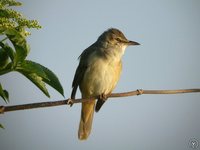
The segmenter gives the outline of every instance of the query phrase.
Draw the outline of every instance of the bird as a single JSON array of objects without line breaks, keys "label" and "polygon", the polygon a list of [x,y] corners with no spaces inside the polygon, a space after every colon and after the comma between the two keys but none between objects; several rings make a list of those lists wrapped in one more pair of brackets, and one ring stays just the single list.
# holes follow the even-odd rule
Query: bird
[{"label": "bird", "polygon": [[[91,132],[94,113],[94,111],[98,112],[106,100],[108,95],[112,93],[120,77],[121,72],[122,68],[122,57],[127,47],[133,45],[140,45],[139,43],[134,41],[128,40],[125,36],[119,29],[115,28],[109,28],[100,35],[96,41],[90,46],[83,51],[79,57],[79,64],[76,70],[72,84],[71,99],[75,99],[75,96],[78,88],[78,86],[81,92],[82,98],[94,98],[90,100],[92,101],[82,102],[81,116],[79,125],[78,136],[78,140],[86,140],[89,136]],[[98,97],[97,102],[95,101],[94,97]]]}]

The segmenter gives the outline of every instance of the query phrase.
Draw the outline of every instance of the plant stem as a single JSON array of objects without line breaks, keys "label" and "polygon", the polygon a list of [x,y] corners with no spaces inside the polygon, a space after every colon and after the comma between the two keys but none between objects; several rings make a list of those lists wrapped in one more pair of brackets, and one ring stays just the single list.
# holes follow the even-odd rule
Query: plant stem
[{"label": "plant stem", "polygon": [[[64,105],[69,105],[71,106],[72,104],[85,102],[97,99],[100,96],[98,96],[94,97],[85,99],[79,98],[81,99],[69,99],[56,101],[48,102],[44,102],[34,103],[18,105],[10,106],[0,106],[0,114],[3,113],[13,111],[22,110],[38,108],[46,107],[50,107]],[[107,95],[108,98],[125,97],[130,96],[134,96],[146,94],[174,94],[189,93],[193,93],[200,92],[200,89],[188,89],[170,90],[145,90],[139,89],[139,90],[127,92],[121,93],[113,93],[109,95]]]}]

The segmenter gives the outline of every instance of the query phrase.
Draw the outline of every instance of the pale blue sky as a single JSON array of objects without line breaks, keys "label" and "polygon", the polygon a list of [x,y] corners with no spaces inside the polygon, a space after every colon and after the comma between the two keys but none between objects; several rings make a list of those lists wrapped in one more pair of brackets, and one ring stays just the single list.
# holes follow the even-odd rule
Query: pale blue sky
[{"label": "pale blue sky", "polygon": [[[120,92],[134,90],[139,88],[146,89],[168,89],[191,88],[200,88],[200,71],[199,67],[200,61],[200,0],[153,0],[149,1],[145,0],[103,0],[99,1],[89,0],[80,1],[76,0],[28,0],[20,0],[24,5],[19,10],[24,14],[30,18],[38,20],[43,27],[41,30],[32,30],[32,34],[28,40],[31,46],[31,51],[28,58],[46,66],[56,73],[64,87],[66,99],[70,96],[71,90],[71,84],[78,62],[77,58],[83,50],[92,44],[104,30],[113,27],[120,29],[125,34],[128,39],[141,43],[140,46],[127,48],[123,60],[123,72],[115,92]],[[32,150],[40,150],[44,149],[53,150],[57,149],[64,150],[74,149],[79,150],[100,150],[104,149],[117,150],[125,149],[150,150],[158,149],[167,150],[186,150],[190,149],[188,143],[191,138],[197,138],[200,142],[200,94],[194,92],[193,94],[171,95],[145,95],[134,97],[121,98],[108,101],[103,107],[99,113],[95,114],[92,133],[87,141],[82,142],[77,139],[77,132],[80,116],[80,104],[75,105],[71,108],[67,106],[63,106],[51,108],[29,110],[6,113],[0,116],[0,122],[5,125],[6,130],[0,130],[0,144],[1,150],[23,150],[27,149]],[[10,74],[0,77],[0,81],[10,93],[10,105],[57,100],[64,99],[57,92],[50,88],[51,99],[49,99],[29,81],[21,75],[17,73],[10,73]],[[5,105],[1,99],[0,105]]]}]

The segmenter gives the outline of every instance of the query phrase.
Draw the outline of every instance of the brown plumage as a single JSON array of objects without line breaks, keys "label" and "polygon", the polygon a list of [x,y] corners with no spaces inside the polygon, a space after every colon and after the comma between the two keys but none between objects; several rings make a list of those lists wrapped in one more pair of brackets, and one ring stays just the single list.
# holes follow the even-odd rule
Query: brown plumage
[{"label": "brown plumage", "polygon": [[[124,53],[126,47],[130,45],[139,45],[139,43],[132,41],[127,40],[123,33],[117,29],[110,28],[106,31],[98,38],[96,42],[89,47],[83,51],[79,58],[80,58],[80,62],[77,68],[72,85],[72,89],[71,98],[74,99],[78,86],[82,94],[82,98],[88,98],[101,95],[106,95],[111,93],[115,87],[119,79],[122,67],[121,58]],[[87,139],[91,131],[94,112],[94,110],[99,111],[102,106],[106,100],[98,99],[95,109],[95,101],[87,102],[83,102],[82,104],[81,117],[79,127],[78,136],[80,140]]]}]

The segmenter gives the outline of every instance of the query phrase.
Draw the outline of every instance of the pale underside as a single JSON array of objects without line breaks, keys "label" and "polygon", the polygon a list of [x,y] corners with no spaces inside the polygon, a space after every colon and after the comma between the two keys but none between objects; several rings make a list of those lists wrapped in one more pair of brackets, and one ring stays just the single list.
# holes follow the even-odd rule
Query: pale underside
[{"label": "pale underside", "polygon": [[121,59],[114,60],[99,58],[91,56],[90,58],[92,58],[90,62],[89,66],[86,70],[81,84],[80,83],[80,88],[82,95],[82,97],[86,98],[88,97],[97,96],[103,94],[108,95],[106,94],[110,94],[115,87],[119,79],[122,67],[121,60]]}]

